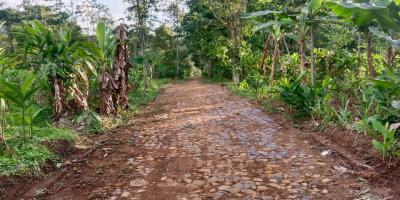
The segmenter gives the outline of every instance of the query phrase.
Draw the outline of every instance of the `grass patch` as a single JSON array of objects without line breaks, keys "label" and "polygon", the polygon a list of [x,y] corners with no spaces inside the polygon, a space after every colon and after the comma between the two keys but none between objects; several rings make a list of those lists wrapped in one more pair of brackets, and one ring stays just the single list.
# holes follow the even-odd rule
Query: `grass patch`
[{"label": "grass patch", "polygon": [[19,175],[30,174],[34,175],[40,172],[43,165],[49,160],[56,160],[58,156],[51,152],[44,144],[46,142],[53,142],[58,140],[62,140],[73,141],[77,138],[76,134],[75,134],[68,130],[64,129],[60,129],[52,127],[47,127],[45,128],[35,128],[34,136],[27,138],[25,141],[23,138],[19,137],[10,138],[7,142],[10,150],[8,151],[5,147],[1,146],[0,157],[0,175],[10,176],[11,175]]},{"label": "grass patch", "polygon": [[162,87],[172,82],[172,79],[156,79],[158,80],[153,80],[149,83],[149,87],[145,90],[143,86],[140,87],[133,91],[128,94],[129,102],[129,110],[118,111],[118,114],[115,116],[101,116],[102,123],[102,127],[106,132],[114,129],[118,127],[128,120],[131,116],[140,112],[144,106],[153,101],[158,95]]},{"label": "grass patch", "polygon": [[135,113],[139,112],[142,108],[157,97],[162,87],[167,84],[171,82],[171,79],[159,79],[155,80],[152,80],[149,85],[149,86],[146,90],[142,87],[141,87],[134,91],[130,93],[129,94],[129,112],[131,113]]},{"label": "grass patch", "polygon": [[278,106],[279,107],[281,106],[275,91],[275,88],[267,86],[268,85],[261,86],[257,89],[254,88],[249,86],[246,82],[243,82],[239,84],[229,83],[227,83],[228,89],[238,96],[244,97],[249,99],[252,101],[256,101],[260,103],[262,109],[267,112],[270,113],[275,113],[279,112]]},{"label": "grass patch", "polygon": [[257,93],[258,92],[254,89],[246,86],[241,85],[243,84],[238,85],[233,83],[230,83],[227,85],[229,89],[230,90],[237,95],[248,98],[252,100],[257,100],[259,99]]}]

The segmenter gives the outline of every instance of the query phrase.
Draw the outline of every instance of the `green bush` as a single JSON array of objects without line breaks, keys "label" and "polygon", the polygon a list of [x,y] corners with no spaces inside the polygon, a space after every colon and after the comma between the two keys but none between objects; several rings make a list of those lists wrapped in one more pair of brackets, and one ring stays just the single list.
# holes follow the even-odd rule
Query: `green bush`
[{"label": "green bush", "polygon": [[8,144],[11,150],[7,151],[0,151],[0,175],[14,175],[35,174],[40,173],[41,167],[49,160],[53,160],[57,159],[57,155],[51,152],[45,145],[45,143],[50,142],[55,142],[59,140],[64,140],[72,142],[78,137],[73,133],[65,129],[60,129],[52,127],[47,127],[45,128],[35,128],[35,134],[29,137],[26,141],[19,137],[13,137],[15,129],[9,129],[8,136],[9,137]]},{"label": "green bush", "polygon": [[278,92],[282,101],[292,109],[292,113],[294,118],[302,118],[309,117],[312,111],[312,107],[317,104],[318,96],[321,96],[322,88],[318,87],[314,87],[307,84],[302,84],[303,79],[305,75],[305,71],[296,78],[298,79],[290,80],[292,79],[283,78],[278,81]]},{"label": "green bush", "polygon": [[396,135],[396,130],[400,124],[393,124],[396,126],[390,126],[388,122],[384,125],[380,122],[374,119],[372,122],[373,128],[383,137],[383,141],[381,143],[377,140],[373,140],[372,142],[374,147],[381,153],[384,158],[387,157],[398,157],[400,154],[400,144]]},{"label": "green bush", "polygon": [[390,123],[397,123],[400,119],[400,73],[396,73],[393,69],[387,68],[385,72],[380,76],[372,81],[373,93],[373,97],[378,104],[380,110],[378,114],[379,114],[382,121]]}]

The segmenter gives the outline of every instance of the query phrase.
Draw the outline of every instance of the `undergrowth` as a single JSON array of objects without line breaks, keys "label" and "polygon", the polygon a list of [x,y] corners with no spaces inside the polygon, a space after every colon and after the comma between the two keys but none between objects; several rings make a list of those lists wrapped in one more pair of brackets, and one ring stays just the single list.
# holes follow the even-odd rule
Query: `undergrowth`
[{"label": "undergrowth", "polygon": [[11,138],[7,142],[9,148],[9,152],[4,150],[0,151],[0,175],[19,175],[30,174],[34,175],[40,173],[42,166],[49,160],[55,160],[59,157],[49,150],[45,144],[55,142],[59,140],[65,140],[71,142],[75,141],[77,139],[77,135],[69,130],[65,129],[61,129],[52,127],[47,127],[43,128],[35,128],[35,134],[28,138],[27,141],[20,137]]},{"label": "undergrowth", "polygon": [[40,127],[34,127],[34,133],[28,138],[21,137],[19,133],[20,129],[8,129],[7,135],[7,146],[1,143],[0,150],[0,175],[8,176],[13,175],[39,175],[43,166],[49,161],[57,161],[59,156],[50,150],[46,144],[55,143],[60,140],[68,141],[72,143],[77,140],[79,136],[72,129],[77,130],[82,133],[100,133],[109,131],[121,125],[134,114],[138,113],[144,106],[155,99],[163,86],[171,82],[171,79],[161,79],[159,80],[152,80],[146,90],[142,86],[129,93],[129,109],[126,111],[120,111],[117,115],[104,117],[99,115],[92,111],[78,113],[73,117],[72,121],[81,128],[74,128],[64,124],[66,128],[58,128],[46,126]]}]

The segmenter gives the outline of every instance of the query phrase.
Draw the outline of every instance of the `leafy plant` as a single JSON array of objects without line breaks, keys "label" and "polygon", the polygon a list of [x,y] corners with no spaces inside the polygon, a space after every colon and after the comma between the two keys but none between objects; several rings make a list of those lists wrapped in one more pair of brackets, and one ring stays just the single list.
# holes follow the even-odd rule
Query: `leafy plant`
[{"label": "leafy plant", "polygon": [[331,77],[326,77],[322,82],[321,84],[317,84],[313,87],[316,92],[315,95],[316,103],[315,105],[311,107],[313,117],[321,119],[323,125],[327,124],[333,121],[335,121],[336,117],[336,113],[335,109],[332,105],[332,101],[333,99],[332,94],[328,91],[332,90],[333,80]]},{"label": "leafy plant", "polygon": [[349,111],[349,104],[350,100],[346,98],[341,98],[341,103],[343,104],[339,107],[339,111],[336,112],[337,117],[339,124],[346,126],[348,126],[351,124],[353,117],[352,113],[353,112]]},{"label": "leafy plant", "polygon": [[100,133],[104,132],[104,129],[102,125],[102,120],[98,114],[95,112],[90,110],[88,111],[83,111],[77,114],[77,115],[73,121],[77,124],[82,126],[85,127],[86,131],[92,133]]},{"label": "leafy plant", "polygon": [[[38,88],[35,84],[36,76],[30,72],[20,85],[13,84],[5,80],[4,79],[0,80],[0,85],[2,86],[0,89],[0,94],[3,98],[12,103],[20,109],[21,116],[20,123],[22,127],[22,131],[24,139],[26,139],[29,133],[30,136],[33,131],[33,126],[32,122],[37,113],[28,116],[28,111],[32,106],[34,104],[33,97]],[[30,127],[29,132],[25,129],[28,124]]]},{"label": "leafy plant", "polygon": [[372,122],[373,128],[383,137],[383,141],[381,142],[377,140],[373,140],[372,142],[374,147],[381,153],[384,158],[387,157],[396,157],[400,155],[400,145],[398,141],[396,133],[396,129],[400,126],[400,124],[393,124],[391,127],[388,122],[384,125],[380,122],[378,120],[374,119]]},{"label": "leafy plant", "polygon": [[112,75],[112,68],[114,61],[117,44],[116,38],[112,32],[112,30],[107,27],[105,23],[101,22],[97,24],[96,35],[98,51],[97,58],[97,62],[100,67],[99,68],[100,73],[99,86],[100,99],[99,100],[99,109],[101,114],[110,114],[115,112],[114,103],[112,99],[111,89],[112,89],[111,83]]},{"label": "leafy plant", "polygon": [[400,74],[395,72],[392,68],[387,68],[383,74],[377,78],[372,80],[373,92],[373,97],[377,102],[382,110],[381,113],[380,111],[382,120],[386,121],[390,123],[394,123],[400,120]]},{"label": "leafy plant", "polygon": [[278,92],[280,96],[284,103],[288,105],[296,111],[295,117],[305,117],[309,116],[312,110],[311,108],[316,104],[316,96],[317,90],[311,86],[302,84],[302,80],[306,73],[302,72],[294,81],[284,78],[280,79],[278,83]]},{"label": "leafy plant", "polygon": [[50,87],[53,104],[53,113],[57,119],[69,111],[68,101],[73,100],[77,109],[88,110],[87,98],[88,94],[88,74],[94,74],[96,73],[91,64],[94,56],[97,51],[93,43],[73,40],[72,31],[60,29],[62,30],[55,31],[49,28],[37,21],[22,23],[20,29],[14,33],[17,38],[24,43],[18,43],[21,53],[24,59],[24,67],[28,69],[32,69],[37,75],[41,79],[47,80]]}]

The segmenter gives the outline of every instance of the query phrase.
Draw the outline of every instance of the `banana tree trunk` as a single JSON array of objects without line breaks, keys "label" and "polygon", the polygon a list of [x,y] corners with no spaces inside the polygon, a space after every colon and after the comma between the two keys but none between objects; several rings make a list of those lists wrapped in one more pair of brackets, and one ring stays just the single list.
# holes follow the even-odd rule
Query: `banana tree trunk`
[{"label": "banana tree trunk", "polygon": [[279,54],[279,49],[280,47],[279,42],[280,44],[280,39],[278,38],[274,38],[274,51],[272,59],[271,69],[270,78],[271,82],[273,82],[275,78],[276,65],[276,61]]},{"label": "banana tree trunk", "polygon": [[291,53],[288,45],[286,41],[285,37],[283,37],[283,42],[285,46],[286,51],[288,56],[289,63],[291,63]]},{"label": "banana tree trunk", "polygon": [[376,76],[376,71],[375,71],[373,55],[372,42],[369,32],[365,32],[366,41],[367,49],[367,59],[368,63],[369,73],[372,78],[375,78]]},{"label": "banana tree trunk", "polygon": [[133,67],[132,66],[129,61],[129,50],[128,46],[125,42],[128,38],[127,26],[123,24],[117,27],[117,39],[120,44],[117,47],[115,62],[113,68],[113,80],[111,81],[112,85],[113,96],[115,101],[114,103],[115,107],[121,108],[123,109],[127,109],[129,103],[128,100],[129,82],[128,78],[129,74],[129,70]]},{"label": "banana tree trunk", "polygon": [[301,69],[302,73],[304,71],[306,71],[306,63],[305,48],[305,38],[300,38],[299,43],[300,59]]},{"label": "banana tree trunk", "polygon": [[359,71],[361,67],[361,50],[362,40],[361,35],[358,31],[357,34],[357,69],[355,71],[358,76]]},{"label": "banana tree trunk", "polygon": [[271,40],[271,35],[269,35],[264,45],[262,58],[261,61],[260,67],[262,74],[265,74],[266,72],[265,65],[265,61],[268,51],[269,44]]},{"label": "banana tree trunk", "polygon": [[278,55],[281,68],[281,71],[284,76],[287,76],[287,70],[283,60],[283,57],[281,56],[281,52],[279,49]]},{"label": "banana tree trunk", "polygon": [[[100,86],[100,91],[99,108],[100,114],[107,115],[114,113],[115,110],[112,97],[111,90],[112,90],[110,82],[111,82],[111,78],[108,72],[104,70],[103,71],[101,74],[99,82]],[[105,66],[103,66],[103,69],[105,69]]]},{"label": "banana tree trunk", "polygon": [[311,83],[314,87],[315,83],[315,66],[314,49],[314,29],[312,25],[310,27],[310,56],[311,72]]},{"label": "banana tree trunk", "polygon": [[65,106],[66,102],[66,90],[63,84],[63,81],[56,76],[53,76],[52,78],[53,92],[53,113],[56,120],[60,119],[62,116],[62,115],[66,110]]},{"label": "banana tree trunk", "polygon": [[87,95],[86,95],[75,85],[73,86],[72,87],[72,92],[74,96],[74,100],[76,104],[81,110],[88,111],[89,109],[89,107],[87,101]]},{"label": "banana tree trunk", "polygon": [[388,44],[387,51],[386,61],[389,66],[393,66],[394,62],[394,57],[393,46],[390,44]]}]

